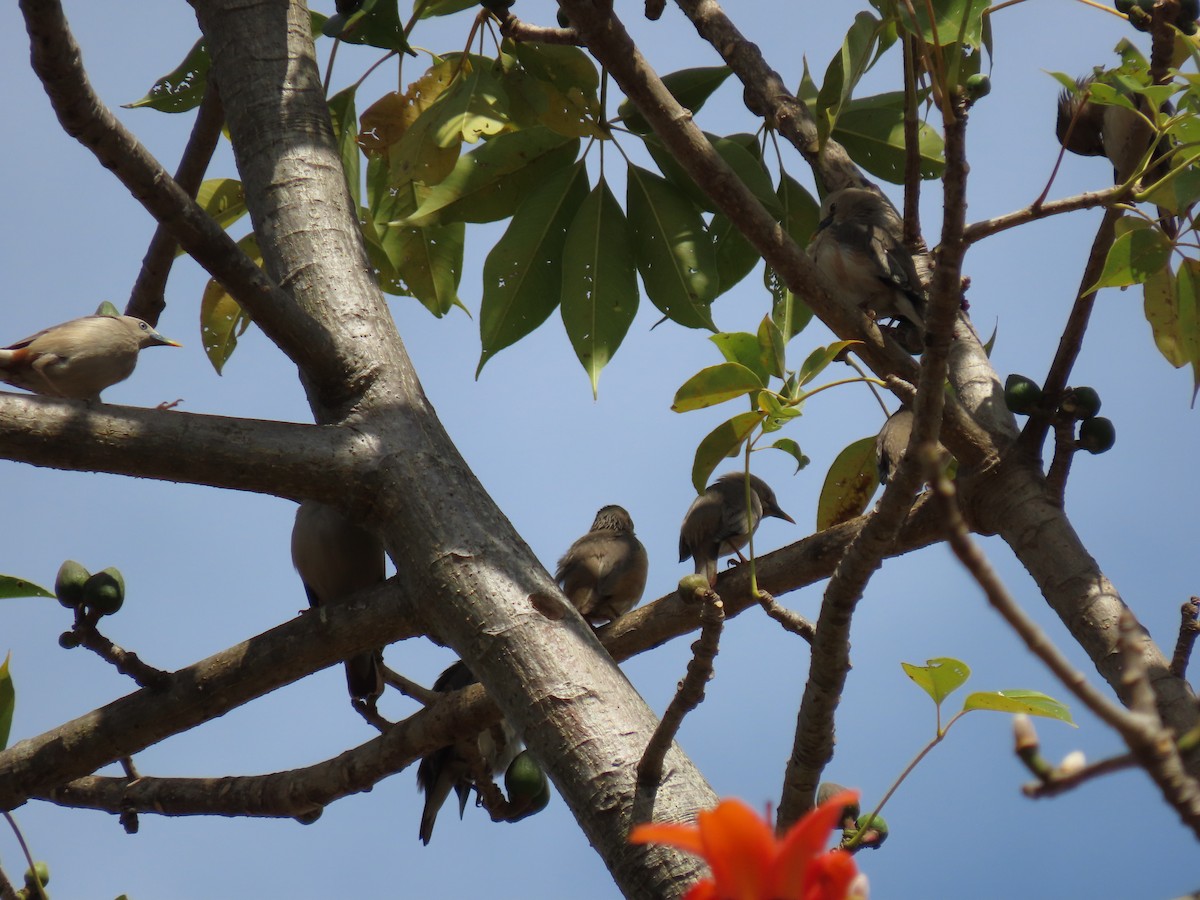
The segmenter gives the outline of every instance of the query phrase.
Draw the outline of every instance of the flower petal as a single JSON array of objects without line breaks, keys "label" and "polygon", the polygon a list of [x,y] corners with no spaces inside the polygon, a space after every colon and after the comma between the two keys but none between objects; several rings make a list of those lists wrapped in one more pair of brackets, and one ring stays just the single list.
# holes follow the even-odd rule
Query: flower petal
[{"label": "flower petal", "polygon": [[631,832],[629,838],[630,843],[638,844],[651,843],[660,843],[675,847],[698,856],[703,856],[705,848],[699,830],[695,825],[688,825],[668,823],[650,823],[636,826]]},{"label": "flower petal", "polygon": [[[782,840],[772,882],[775,895],[786,900],[796,900],[810,897],[806,892],[809,865],[821,854],[828,842],[830,832],[838,820],[844,806],[857,800],[859,794],[855,791],[844,791],[835,795],[795,823]],[[850,865],[850,879],[856,871],[852,858],[846,855]],[[844,889],[841,895],[837,895],[839,900],[846,894]],[[825,897],[822,893],[812,897]]]},{"label": "flower petal", "polygon": [[760,900],[765,896],[777,852],[777,844],[770,826],[744,802],[736,799],[725,799],[714,810],[698,813],[697,823],[704,846],[704,856],[713,873],[717,896],[724,900]]},{"label": "flower petal", "polygon": [[851,855],[845,851],[834,850],[813,858],[806,870],[802,892],[797,896],[803,900],[848,900],[851,887],[858,875],[856,865]]}]

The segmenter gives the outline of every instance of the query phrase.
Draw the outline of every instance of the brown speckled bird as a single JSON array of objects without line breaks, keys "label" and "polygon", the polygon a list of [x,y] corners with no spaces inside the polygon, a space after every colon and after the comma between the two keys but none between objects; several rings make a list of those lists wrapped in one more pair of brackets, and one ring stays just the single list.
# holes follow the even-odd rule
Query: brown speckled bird
[{"label": "brown speckled bird", "polygon": [[718,557],[740,552],[764,516],[772,516],[794,523],[794,519],[780,508],[773,490],[759,477],[750,474],[750,505],[748,518],[743,472],[732,472],[721,476],[693,501],[685,515],[681,528],[679,546],[681,562],[690,557],[694,560],[696,574],[705,574],[711,586],[716,583]]},{"label": "brown speckled bird", "polygon": [[0,381],[40,394],[73,399],[98,400],[103,390],[129,377],[136,365],[139,351],[145,347],[160,345],[179,347],[178,343],[163,336],[143,320],[129,316],[91,315],[57,325],[0,349]]},{"label": "brown speckled bird", "polygon": [[620,506],[608,505],[599,510],[588,533],[576,540],[558,562],[555,578],[564,593],[585,619],[592,625],[614,620],[631,610],[641,598],[647,580],[648,558],[644,547],[635,534],[632,520],[628,512]]}]

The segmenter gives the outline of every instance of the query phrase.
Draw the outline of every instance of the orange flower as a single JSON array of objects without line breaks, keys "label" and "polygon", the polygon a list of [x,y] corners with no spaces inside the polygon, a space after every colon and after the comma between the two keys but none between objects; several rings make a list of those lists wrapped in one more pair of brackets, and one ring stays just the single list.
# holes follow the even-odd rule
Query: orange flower
[{"label": "orange flower", "polygon": [[629,836],[632,843],[664,843],[705,858],[714,876],[692,886],[685,900],[847,900],[851,897],[866,897],[852,855],[840,850],[823,850],[844,806],[858,799],[855,790],[839,793],[806,815],[789,830],[782,840],[776,838],[772,826],[739,799],[724,799],[715,809],[698,812],[696,825],[648,824],[637,826]]}]

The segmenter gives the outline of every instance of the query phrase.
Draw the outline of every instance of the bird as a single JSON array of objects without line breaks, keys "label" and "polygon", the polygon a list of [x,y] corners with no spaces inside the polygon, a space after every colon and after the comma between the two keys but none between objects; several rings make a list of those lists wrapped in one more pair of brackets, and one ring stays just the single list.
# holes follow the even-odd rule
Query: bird
[{"label": "bird", "polygon": [[[452,790],[457,794],[461,819],[472,789],[476,787],[471,775],[471,757],[475,752],[493,773],[505,772],[518,752],[521,746],[516,731],[504,718],[498,724],[461,743],[440,748],[422,758],[417,771],[418,788],[426,795],[420,823],[419,836],[423,845],[428,845],[439,812]],[[434,684],[433,691],[444,693],[462,689],[478,681],[461,659],[443,671]]]},{"label": "bird", "polygon": [[[1143,183],[1149,184],[1164,177],[1169,170],[1171,143],[1167,136],[1156,137],[1153,110],[1144,96],[1124,95],[1136,106],[1137,110],[1118,104],[1103,104],[1092,101],[1089,88],[1097,81],[1097,74],[1077,78],[1075,90],[1064,90],[1059,94],[1056,113],[1056,135],[1061,145],[1070,152],[1084,156],[1106,156],[1112,164],[1115,184],[1125,184],[1146,162],[1147,151],[1157,141],[1153,157],[1141,179]],[[1158,207],[1159,221],[1167,235],[1173,238],[1177,233],[1178,224],[1175,217],[1168,209]],[[1169,113],[1173,109],[1169,103],[1164,103],[1163,111]]]},{"label": "bird", "polygon": [[865,188],[849,187],[832,192],[823,201],[818,226],[808,247],[810,257],[831,283],[857,300],[859,307],[870,310],[875,316],[906,321],[915,329],[919,339],[924,333],[925,294],[911,254],[903,244],[903,223],[899,215],[882,194]]},{"label": "bird", "polygon": [[[314,608],[337,602],[347,596],[383,581],[385,576],[385,551],[379,539],[350,520],[337,508],[315,501],[303,501],[298,508],[291,537],[291,551],[293,563],[301,578],[310,606]],[[384,690],[382,647],[350,657],[345,662],[347,686],[351,698],[373,706]]]},{"label": "bird", "polygon": [[177,342],[164,337],[145,321],[132,316],[90,315],[53,326],[0,349],[0,381],[43,395],[97,402],[103,390],[129,377],[134,370],[140,349],[151,346],[182,346]]},{"label": "bird", "polygon": [[[886,485],[892,480],[906,452],[910,438],[913,422],[913,412],[908,407],[903,407],[889,416],[877,436],[875,446],[878,477],[881,484]],[[950,457],[949,451],[939,442],[937,448],[940,459],[939,466],[944,466]]]},{"label": "bird", "polygon": [[794,519],[780,508],[773,490],[759,477],[750,474],[750,506],[747,514],[744,473],[732,472],[721,476],[693,501],[686,513],[681,528],[679,545],[680,563],[690,557],[694,560],[696,574],[705,574],[711,586],[716,583],[718,557],[740,552],[764,516],[774,516],[794,524]]},{"label": "bird", "polygon": [[626,509],[616,505],[606,505],[598,511],[589,531],[573,543],[558,562],[554,578],[567,597],[589,624],[594,625],[614,620],[630,611],[640,600],[647,580],[648,558],[645,548],[635,534],[632,520]]}]

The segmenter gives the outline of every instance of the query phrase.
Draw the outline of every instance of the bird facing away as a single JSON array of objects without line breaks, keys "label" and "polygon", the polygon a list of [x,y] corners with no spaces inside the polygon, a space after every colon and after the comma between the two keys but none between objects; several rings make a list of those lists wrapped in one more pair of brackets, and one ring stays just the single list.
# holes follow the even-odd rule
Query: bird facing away
[{"label": "bird facing away", "polygon": [[[348,595],[382,582],[385,575],[385,552],[378,538],[349,520],[336,508],[314,501],[304,501],[298,508],[291,538],[291,551],[293,563],[301,577],[311,608],[337,602]],[[383,691],[382,647],[350,658],[345,663],[347,686],[351,698],[373,705]]]},{"label": "bird facing away", "polygon": [[[519,750],[519,741],[515,730],[504,718],[499,723],[460,744],[445,746],[422,758],[417,771],[418,788],[426,795],[418,834],[424,846],[429,843],[438,814],[453,788],[459,800],[460,819],[463,815],[471,791],[475,786],[471,776],[471,755],[476,752],[493,774],[506,771]],[[449,692],[461,689],[478,681],[463,662],[457,661],[445,670],[434,683],[433,691]],[[469,745],[473,739],[475,746]]]},{"label": "bird facing away", "polygon": [[716,583],[718,557],[740,552],[764,516],[773,516],[794,523],[794,519],[779,507],[774,491],[759,477],[750,474],[750,504],[748,517],[743,472],[732,472],[721,476],[693,501],[685,515],[681,528],[679,546],[681,562],[690,557],[694,560],[696,574],[705,574],[711,586]]},{"label": "bird facing away", "polygon": [[[913,412],[907,408],[901,408],[891,415],[884,424],[876,439],[876,457],[879,482],[885,485],[890,483],[906,453],[913,425]],[[939,443],[937,447],[940,458],[940,465],[944,467],[950,456],[949,451]]]},{"label": "bird facing away", "polygon": [[648,560],[646,550],[635,534],[632,520],[628,512],[620,506],[610,505],[599,509],[588,533],[576,540],[558,562],[555,578],[566,596],[591,626],[614,620],[628,612],[640,601],[647,580]]},{"label": "bird facing away", "polygon": [[808,248],[809,254],[830,282],[875,316],[908,321],[922,336],[924,329],[925,295],[910,252],[903,244],[903,221],[888,201],[880,193],[862,188],[846,188],[830,193],[821,204],[821,220]]},{"label": "bird facing away", "polygon": [[98,400],[103,390],[129,377],[135,368],[139,351],[145,347],[160,345],[177,347],[182,345],[163,336],[143,320],[129,316],[91,315],[66,322],[46,329],[0,350],[0,381],[40,394],[73,399]]}]

